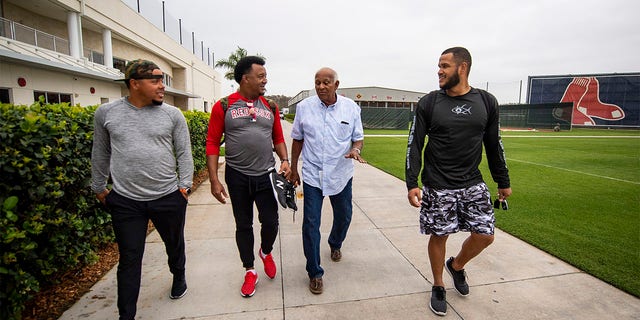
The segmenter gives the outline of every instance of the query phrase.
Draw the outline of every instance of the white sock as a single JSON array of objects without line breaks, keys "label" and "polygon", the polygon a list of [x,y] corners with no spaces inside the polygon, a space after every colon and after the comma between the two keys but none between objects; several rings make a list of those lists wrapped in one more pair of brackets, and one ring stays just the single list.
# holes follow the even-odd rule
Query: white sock
[{"label": "white sock", "polygon": [[257,271],[256,273],[255,269],[250,269],[246,271],[247,273],[250,272],[256,275],[257,275]]},{"label": "white sock", "polygon": [[262,259],[266,258],[266,256],[262,251],[262,249],[259,250],[259,255]]}]

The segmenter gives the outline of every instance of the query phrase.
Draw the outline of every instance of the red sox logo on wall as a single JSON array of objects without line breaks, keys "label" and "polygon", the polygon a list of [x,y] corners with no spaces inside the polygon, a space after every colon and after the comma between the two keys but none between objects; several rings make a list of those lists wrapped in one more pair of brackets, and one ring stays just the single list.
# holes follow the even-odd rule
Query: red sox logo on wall
[{"label": "red sox logo on wall", "polygon": [[[560,102],[573,102],[573,117],[572,124],[581,125],[595,125],[594,117],[596,118],[613,121],[624,119],[625,114],[622,108],[617,105],[604,103],[600,100],[599,87],[599,83],[596,77],[575,77],[567,87],[563,96]],[[565,120],[569,120],[570,115],[563,115],[557,114],[556,116]]]}]

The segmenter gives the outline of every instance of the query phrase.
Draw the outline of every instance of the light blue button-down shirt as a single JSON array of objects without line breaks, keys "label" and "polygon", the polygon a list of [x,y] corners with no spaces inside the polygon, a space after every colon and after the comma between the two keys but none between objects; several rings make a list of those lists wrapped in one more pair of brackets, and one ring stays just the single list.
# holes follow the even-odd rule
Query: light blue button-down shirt
[{"label": "light blue button-down shirt", "polygon": [[297,104],[291,137],[296,140],[304,140],[302,151],[303,164],[302,169],[302,178],[305,183],[321,189],[324,196],[331,196],[341,192],[353,175],[354,164],[352,158],[344,158],[349,153],[353,142],[364,139],[360,107],[351,99],[338,95],[335,104],[327,106],[316,96],[309,97]]}]

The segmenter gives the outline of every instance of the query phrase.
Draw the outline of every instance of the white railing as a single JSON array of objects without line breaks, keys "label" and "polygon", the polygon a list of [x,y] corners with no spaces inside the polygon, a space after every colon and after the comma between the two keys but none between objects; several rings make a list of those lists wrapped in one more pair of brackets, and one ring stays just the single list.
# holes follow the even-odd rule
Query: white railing
[{"label": "white railing", "polygon": [[7,19],[0,17],[0,36],[22,42],[68,55],[70,54],[69,41],[65,39],[46,33],[28,26],[23,25]]},{"label": "white railing", "polygon": [[[65,39],[61,38],[22,24],[0,17],[0,36],[14,40],[37,47],[50,50],[65,55],[70,55],[69,41]],[[100,66],[104,65],[104,53],[84,48],[83,55],[86,60]]]}]

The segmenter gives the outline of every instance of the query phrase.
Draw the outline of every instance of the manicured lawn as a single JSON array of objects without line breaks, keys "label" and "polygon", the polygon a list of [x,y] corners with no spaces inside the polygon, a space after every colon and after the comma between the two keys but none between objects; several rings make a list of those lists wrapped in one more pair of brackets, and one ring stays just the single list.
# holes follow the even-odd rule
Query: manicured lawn
[{"label": "manicured lawn", "polygon": [[365,135],[402,135],[407,136],[407,135],[409,131],[407,130],[395,130],[375,129],[365,129]]},{"label": "manicured lawn", "polygon": [[[506,137],[511,136],[531,136],[535,137],[544,136],[552,136],[556,137],[561,136],[640,136],[640,130],[598,130],[582,128],[575,128],[570,131],[553,132],[551,131],[505,131],[501,134]],[[407,135],[410,130],[395,130],[373,129],[365,129],[365,135]]]},{"label": "manicured lawn", "polygon": [[[506,132],[502,133],[514,194],[509,200],[510,210],[496,212],[497,227],[603,280],[636,296],[640,295],[640,131],[622,130],[600,130],[576,129],[569,132]],[[391,133],[367,130],[364,134],[404,134],[400,137],[366,137],[363,155],[371,164],[399,178],[404,180],[404,165],[408,130],[395,130]],[[481,169],[489,187],[495,192],[496,186],[491,179],[486,163],[482,162]],[[580,136],[599,136],[585,138]]]}]

